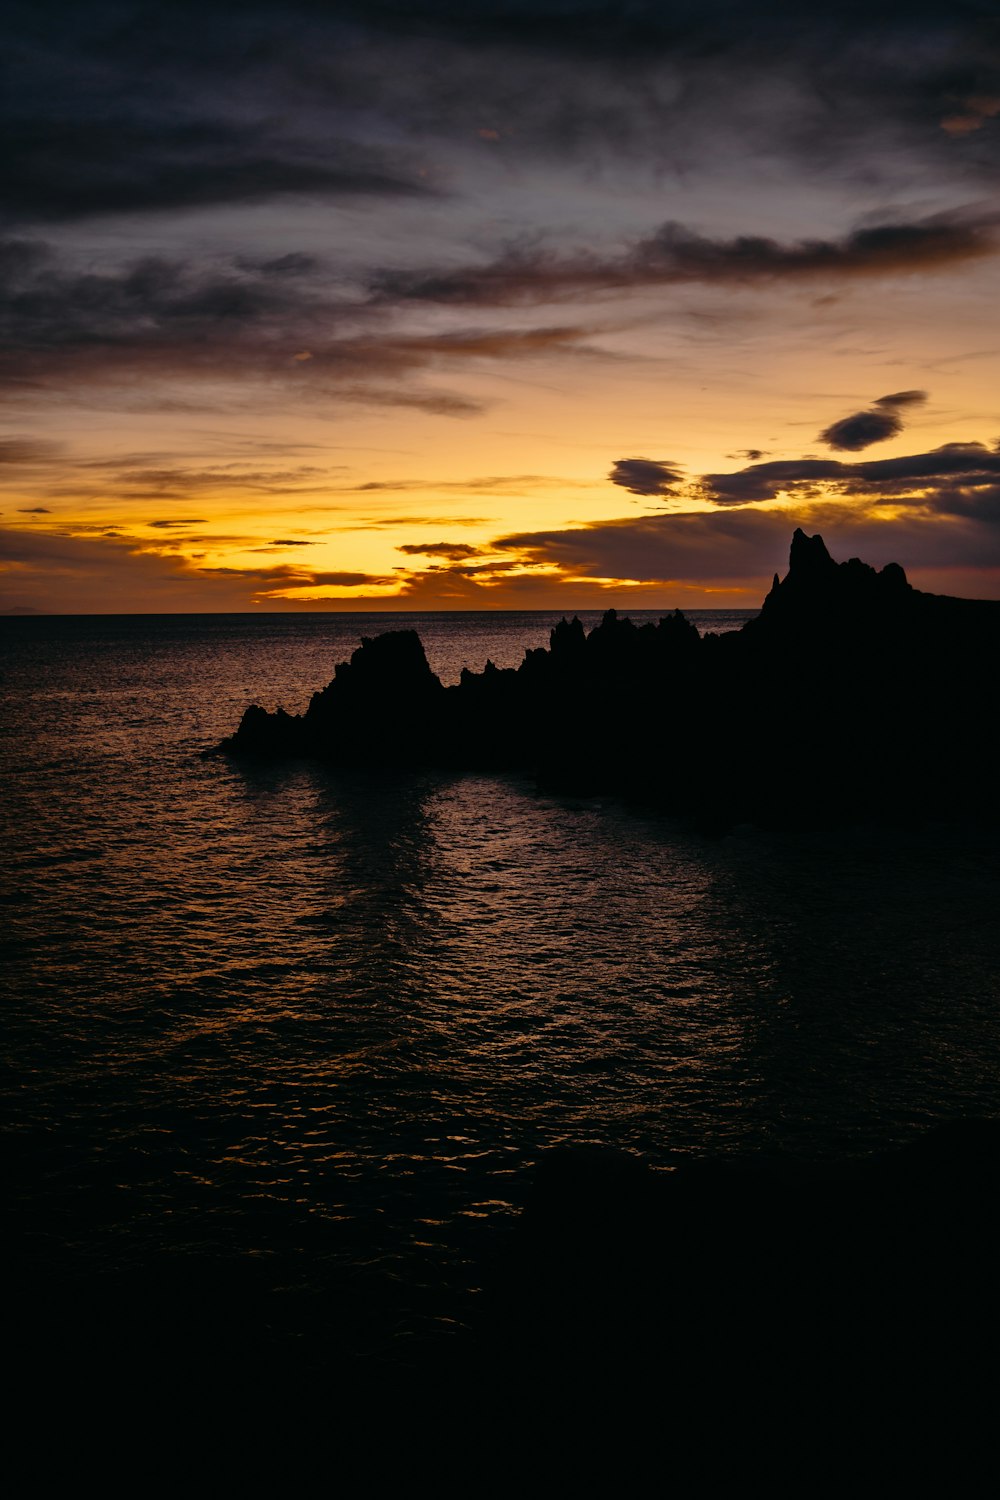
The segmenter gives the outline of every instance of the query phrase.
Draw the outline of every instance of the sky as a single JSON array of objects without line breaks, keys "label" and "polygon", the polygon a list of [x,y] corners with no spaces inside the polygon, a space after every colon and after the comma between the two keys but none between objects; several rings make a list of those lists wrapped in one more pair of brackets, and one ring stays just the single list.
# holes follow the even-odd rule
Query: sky
[{"label": "sky", "polygon": [[786,560],[794,527],[822,533],[834,556],[900,562],[920,589],[1000,598],[1000,14],[994,0],[804,6],[780,0],[406,0],[14,3],[7,9],[0,200],[0,611],[45,613],[404,609],[754,608]]}]

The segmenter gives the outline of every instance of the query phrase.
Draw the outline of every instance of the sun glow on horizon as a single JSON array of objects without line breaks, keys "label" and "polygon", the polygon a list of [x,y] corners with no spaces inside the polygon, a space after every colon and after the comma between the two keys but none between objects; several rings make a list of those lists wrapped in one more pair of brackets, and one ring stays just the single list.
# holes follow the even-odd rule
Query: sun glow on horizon
[{"label": "sun glow on horizon", "polygon": [[[0,609],[220,609],[413,601],[487,609],[620,590],[632,595],[753,591],[785,563],[790,522],[824,531],[833,549],[891,555],[920,576],[966,577],[1000,597],[1000,548],[994,511],[1000,353],[989,333],[995,321],[999,121],[987,88],[956,99],[905,29],[888,22],[875,38],[854,16],[839,54],[824,31],[823,149],[816,147],[815,26],[806,20],[748,74],[741,49],[767,21],[726,8],[731,47],[691,50],[665,34],[651,47],[637,91],[631,50],[596,58],[521,35],[504,68],[484,68],[494,43],[462,33],[448,40],[450,90],[428,93],[427,43],[384,22],[398,70],[342,80],[359,107],[347,118],[307,83],[316,65],[336,78],[345,63],[333,23],[316,19],[308,67],[276,65],[267,88],[244,58],[240,75],[254,130],[229,112],[229,75],[180,76],[172,52],[132,77],[88,11],[71,55],[53,39],[71,80],[58,135],[75,163],[71,118],[80,121],[79,187],[56,151],[34,162],[31,199],[10,208],[0,424]],[[125,133],[104,130],[107,102],[91,96],[95,77],[115,78]],[[979,70],[989,49],[966,16],[949,42]],[[299,59],[301,42],[261,18],[279,59]],[[176,136],[180,97],[206,125]],[[508,120],[512,82],[520,99],[516,131]],[[571,132],[554,99],[574,100]]]}]

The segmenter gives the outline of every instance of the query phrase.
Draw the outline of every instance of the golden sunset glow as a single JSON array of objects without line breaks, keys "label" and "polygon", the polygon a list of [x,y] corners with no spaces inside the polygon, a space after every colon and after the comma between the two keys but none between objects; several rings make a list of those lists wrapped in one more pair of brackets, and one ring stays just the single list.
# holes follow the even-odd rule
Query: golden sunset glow
[{"label": "golden sunset glow", "polygon": [[[44,159],[4,240],[6,273],[0,609],[44,611],[577,607],[623,596],[666,607],[716,592],[754,600],[785,556],[789,524],[819,525],[835,548],[902,562],[920,586],[986,596],[1000,592],[996,521],[999,355],[995,346],[997,108],[990,89],[945,92],[891,27],[861,63],[846,32],[839,52],[805,30],[751,68],[741,34],[711,62],[679,38],[644,62],[635,94],[623,58],[541,53],[524,37],[503,59],[520,70],[516,116],[500,71],[483,76],[483,50],[455,39],[437,43],[454,95],[446,104],[401,87],[420,39],[386,33],[366,58],[356,112],[342,112],[285,59],[263,74],[251,54],[227,56],[226,80],[286,111],[265,167],[225,93],[189,81],[182,124],[170,113],[177,84],[168,47],[145,87],[121,95],[122,128],[163,110],[162,144],[138,136],[130,188],[112,145],[65,144],[66,165]],[[106,111],[81,63],[64,104],[86,122]],[[790,468],[763,496],[745,471],[770,463]],[[314,42],[331,77],[339,66],[334,24]],[[842,447],[823,436],[868,414],[868,427]],[[554,97],[575,100],[575,134],[566,136]],[[965,467],[926,456],[968,445]],[[923,50],[956,44],[928,23]],[[880,460],[899,462],[890,480],[863,471]],[[808,86],[806,60],[825,75],[823,90]],[[823,460],[845,466],[833,475],[808,470]]]},{"label": "golden sunset glow", "polygon": [[4,8],[0,172],[0,965],[5,1043],[5,1353],[15,1389],[14,1489],[136,1491],[223,1477],[309,1497],[313,1464],[335,1489],[377,1491],[383,1470],[431,1493],[524,1487],[536,1474],[617,1496],[661,1482],[669,1494],[823,1493],[813,1475],[927,1477],[937,1453],[957,1500],[996,1460],[987,1381],[1000,1248],[990,1190],[1000,1176],[999,809],[995,703],[1000,631],[1000,0],[9,0]]}]

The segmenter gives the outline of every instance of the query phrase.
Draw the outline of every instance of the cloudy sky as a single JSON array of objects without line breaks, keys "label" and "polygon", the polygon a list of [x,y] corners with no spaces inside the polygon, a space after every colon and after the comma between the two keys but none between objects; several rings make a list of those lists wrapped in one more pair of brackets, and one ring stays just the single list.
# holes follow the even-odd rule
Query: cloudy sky
[{"label": "cloudy sky", "polygon": [[139,4],[131,0],[14,4],[7,23],[0,186],[0,609],[65,611],[756,606],[797,524],[823,533],[835,555],[901,562],[920,588],[1000,598],[1000,16],[994,0],[833,1],[812,14],[786,0],[306,0]]}]

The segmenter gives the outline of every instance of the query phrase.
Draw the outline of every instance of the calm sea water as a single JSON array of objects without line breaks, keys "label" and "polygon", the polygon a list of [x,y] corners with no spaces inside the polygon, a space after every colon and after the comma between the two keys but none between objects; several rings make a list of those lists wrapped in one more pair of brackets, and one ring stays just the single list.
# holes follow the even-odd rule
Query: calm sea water
[{"label": "calm sea water", "polygon": [[[21,1167],[13,1198],[38,1247],[84,1269],[187,1256],[278,1258],[287,1307],[330,1295],[361,1308],[342,1336],[363,1349],[467,1318],[478,1294],[482,1257],[520,1204],[526,1170],[547,1147],[590,1140],[638,1150],[660,1166],[683,1154],[786,1150],[813,1156],[852,1154],[905,1139],[938,1119],[1000,1113],[999,861],[991,838],[966,829],[783,836],[744,829],[715,841],[615,803],[544,797],[518,777],[341,772],[305,765],[252,767],[199,759],[196,752],[231,731],[250,700],[298,711],[360,639],[395,622],[373,616],[267,616],[6,619],[2,624],[2,978],[10,1155]],[[445,682],[464,665],[516,664],[526,646],[544,643],[555,615],[410,615]],[[789,796],[822,796],[806,765],[788,765]],[[746,616],[691,616],[703,628],[732,628]],[[741,725],[732,724],[731,754],[740,756]]]}]

